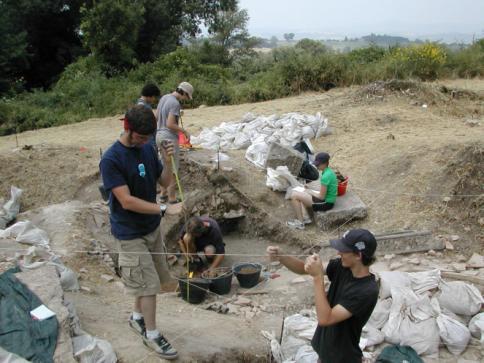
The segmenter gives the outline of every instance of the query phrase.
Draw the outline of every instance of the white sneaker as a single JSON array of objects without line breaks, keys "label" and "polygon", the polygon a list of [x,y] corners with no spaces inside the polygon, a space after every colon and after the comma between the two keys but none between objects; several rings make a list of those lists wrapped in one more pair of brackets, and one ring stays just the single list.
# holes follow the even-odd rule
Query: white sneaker
[{"label": "white sneaker", "polygon": [[305,224],[303,225],[309,224],[313,223],[312,222],[311,218],[304,218],[303,223]]},{"label": "white sneaker", "polygon": [[305,228],[305,227],[304,223],[296,219],[294,219],[286,222],[286,224],[289,228],[294,229],[304,230]]},{"label": "white sneaker", "polygon": [[178,357],[178,353],[165,338],[161,335],[154,339],[149,339],[146,335],[146,331],[143,336],[143,342],[147,347],[152,349],[162,358],[168,360],[176,359]]}]

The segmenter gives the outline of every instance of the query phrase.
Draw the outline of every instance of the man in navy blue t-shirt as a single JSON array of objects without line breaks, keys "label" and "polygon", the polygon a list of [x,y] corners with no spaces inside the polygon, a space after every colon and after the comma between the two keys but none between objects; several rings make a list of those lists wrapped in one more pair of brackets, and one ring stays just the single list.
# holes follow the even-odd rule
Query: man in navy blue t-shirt
[{"label": "man in navy blue t-shirt", "polygon": [[157,182],[166,187],[171,179],[172,167],[169,161],[174,147],[169,143],[162,149],[163,167],[153,147],[149,144],[149,140],[156,128],[156,120],[153,112],[142,105],[136,105],[126,113],[124,124],[125,131],[115,143],[104,153],[100,164],[100,168],[104,186],[109,197],[111,231],[115,239],[119,254],[119,266],[126,292],[135,297],[134,308],[129,320],[130,327],[142,336],[144,344],[153,349],[164,359],[173,359],[177,357],[177,352],[156,328],[156,294],[160,292],[161,283],[167,283],[171,280],[166,261],[165,250],[160,231],[160,223],[167,206],[156,204],[156,186]]}]

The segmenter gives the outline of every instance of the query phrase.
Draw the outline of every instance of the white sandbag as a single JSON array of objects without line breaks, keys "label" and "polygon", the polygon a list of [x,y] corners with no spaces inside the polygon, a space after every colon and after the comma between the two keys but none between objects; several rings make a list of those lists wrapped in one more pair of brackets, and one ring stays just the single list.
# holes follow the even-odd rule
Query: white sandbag
[{"label": "white sandbag", "polygon": [[267,154],[269,149],[269,145],[263,141],[263,142],[254,143],[250,146],[248,148],[245,155],[245,158],[255,165],[261,168],[264,168],[267,157]]},{"label": "white sandbag", "polygon": [[273,331],[271,332],[263,330],[261,332],[262,336],[263,336],[270,341],[271,350],[272,356],[275,362],[278,363],[283,363],[285,360],[281,350],[281,347],[279,343],[276,339],[275,334]]},{"label": "white sandbag", "polygon": [[433,355],[438,354],[439,342],[440,342],[439,331],[435,318],[437,314],[431,304],[430,299],[426,296],[418,296],[409,288],[391,287],[391,293],[393,301],[388,320],[382,330],[385,336],[385,340],[392,344],[409,345],[420,355]]},{"label": "white sandbag", "polygon": [[454,281],[448,282],[442,281],[439,286],[440,292],[438,299],[441,307],[449,310],[456,314],[467,315],[474,315],[480,311],[483,300],[482,295],[476,287],[470,284],[460,281]]},{"label": "white sandbag", "polygon": [[220,152],[216,153],[209,159],[213,162],[222,162],[230,160],[230,158],[227,154]]},{"label": "white sandbag", "polygon": [[434,268],[434,270],[418,272],[408,273],[411,283],[412,288],[417,294],[421,294],[427,291],[437,288],[441,280],[440,270]]},{"label": "white sandbag", "polygon": [[466,348],[471,338],[471,335],[469,330],[466,326],[455,320],[441,313],[436,319],[439,329],[439,333],[442,340],[445,344],[448,349],[452,354],[457,355],[461,354]]},{"label": "white sandbag", "polygon": [[318,359],[318,355],[310,345],[305,345],[301,347],[300,347],[296,354],[294,358],[295,363],[317,363],[319,358]]},{"label": "white sandbag", "polygon": [[362,333],[360,339],[359,345],[362,350],[363,350],[368,347],[373,346],[380,344],[384,341],[385,337],[384,333],[382,332],[378,329],[373,326],[366,324],[362,329]]},{"label": "white sandbag", "polygon": [[216,150],[219,148],[220,144],[220,137],[215,134],[215,133],[208,129],[203,129],[199,136],[192,136],[190,140],[190,142],[194,145],[199,145],[203,148],[207,149]]},{"label": "white sandbag", "polygon": [[239,123],[230,123],[224,122],[217,126],[210,129],[203,129],[199,135],[191,138],[192,144],[201,146],[208,149],[236,149],[248,147],[256,143],[260,136],[267,138],[266,143],[275,142],[285,146],[293,146],[303,138],[309,138],[318,137],[328,129],[328,123],[327,119],[323,119],[319,113],[315,115],[305,115],[297,113],[288,113],[281,116],[275,114],[265,117],[246,114]]},{"label": "white sandbag", "polygon": [[379,295],[380,299],[385,299],[391,296],[391,288],[394,287],[402,289],[411,287],[411,282],[408,273],[399,271],[383,271],[378,273],[380,280],[380,290]]},{"label": "white sandbag", "polygon": [[274,191],[285,191],[290,185],[288,180],[284,178],[280,177],[280,173],[274,169],[271,168],[267,168],[266,185],[266,186],[271,188]]},{"label": "white sandbag", "polygon": [[267,168],[266,186],[270,187],[274,191],[286,191],[290,187],[295,187],[301,185],[293,175],[288,170],[287,166],[279,166],[275,169]]},{"label": "white sandbag", "polygon": [[281,348],[283,356],[287,359],[294,359],[295,356],[300,347],[305,345],[309,345],[315,330],[317,326],[317,322],[315,318],[309,318],[299,314],[294,314],[284,319],[284,328],[281,343]]},{"label": "white sandbag", "polygon": [[381,329],[385,324],[387,322],[392,304],[392,298],[387,298],[389,299],[378,300],[376,305],[367,323],[367,325],[375,327],[377,329]]},{"label": "white sandbag", "polygon": [[0,238],[16,237],[14,239],[18,242],[36,245],[48,246],[49,240],[47,233],[43,230],[38,228],[29,221],[20,221],[3,230],[0,230]]},{"label": "white sandbag", "polygon": [[471,319],[468,326],[471,334],[474,337],[481,340],[482,343],[484,343],[484,312],[476,315]]},{"label": "white sandbag", "polygon": [[233,146],[234,149],[244,149],[250,146],[251,142],[250,136],[244,133],[243,133],[240,132],[235,135]]},{"label": "white sandbag", "polygon": [[117,363],[117,358],[111,345],[108,341],[101,339],[96,338],[86,334],[77,337],[73,337],[72,339],[74,355],[80,363]]},{"label": "white sandbag", "polygon": [[0,229],[4,229],[9,222],[15,219],[19,212],[20,208],[20,200],[23,190],[11,185],[11,191],[10,189],[11,196],[9,200],[0,208]]},{"label": "white sandbag", "polygon": [[410,318],[405,318],[400,326],[401,338],[401,345],[406,345],[410,346],[420,355],[431,355],[433,356],[438,355],[440,339],[438,326],[434,317],[419,321],[414,321]]}]

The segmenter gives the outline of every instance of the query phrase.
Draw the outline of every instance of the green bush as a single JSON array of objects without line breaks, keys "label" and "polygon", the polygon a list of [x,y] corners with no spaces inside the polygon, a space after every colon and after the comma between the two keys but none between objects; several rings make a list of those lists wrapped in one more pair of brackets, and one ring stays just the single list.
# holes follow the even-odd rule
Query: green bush
[{"label": "green bush", "polygon": [[423,80],[431,80],[441,77],[484,77],[484,40],[479,40],[471,46],[453,52],[438,44],[427,43],[405,47],[394,47],[387,50],[374,46],[345,53],[338,53],[328,50],[320,42],[304,39],[294,47],[275,48],[271,53],[234,56],[230,65],[220,61],[219,48],[205,41],[191,46],[181,47],[151,63],[142,64],[131,70],[110,78],[106,77],[103,66],[95,57],[89,56],[80,59],[66,68],[58,82],[48,91],[36,90],[0,100],[0,135],[81,121],[91,117],[101,117],[122,113],[136,100],[143,85],[148,82],[156,82],[163,93],[172,92],[179,82],[185,80],[191,82],[195,89],[195,98],[185,106],[194,107],[202,104],[213,105],[263,101],[287,96],[309,90],[319,91],[329,82],[342,86],[367,83],[377,80],[419,78]]},{"label": "green bush", "polygon": [[480,39],[471,46],[457,51],[448,51],[447,61],[445,67],[448,76],[467,78],[480,77],[484,77],[484,39]]}]

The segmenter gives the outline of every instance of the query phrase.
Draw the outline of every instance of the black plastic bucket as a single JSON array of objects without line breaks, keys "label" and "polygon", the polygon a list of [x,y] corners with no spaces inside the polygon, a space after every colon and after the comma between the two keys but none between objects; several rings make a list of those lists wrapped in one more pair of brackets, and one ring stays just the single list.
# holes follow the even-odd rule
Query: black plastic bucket
[{"label": "black plastic bucket", "polygon": [[233,275],[232,269],[227,267],[221,267],[215,269],[211,271],[206,271],[202,274],[202,278],[210,281],[210,291],[220,295],[226,294],[230,293]]},{"label": "black plastic bucket", "polygon": [[202,302],[205,298],[211,282],[204,279],[198,278],[187,279],[185,278],[179,278],[179,285],[182,299],[192,304],[198,304]]},{"label": "black plastic bucket", "polygon": [[255,263],[240,263],[233,266],[233,271],[238,281],[240,286],[244,288],[250,288],[258,284],[260,276],[262,269],[262,265]]}]

